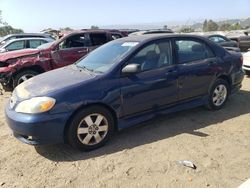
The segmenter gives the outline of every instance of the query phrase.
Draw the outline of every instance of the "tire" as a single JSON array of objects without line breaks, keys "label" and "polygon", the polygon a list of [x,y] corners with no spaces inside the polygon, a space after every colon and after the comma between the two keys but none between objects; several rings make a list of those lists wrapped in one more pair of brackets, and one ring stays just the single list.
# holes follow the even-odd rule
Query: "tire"
[{"label": "tire", "polygon": [[14,88],[18,85],[25,81],[25,80],[29,80],[28,79],[33,77],[39,74],[38,72],[31,70],[27,70],[23,71],[19,73],[14,77],[13,82],[13,86]]},{"label": "tire", "polygon": [[229,89],[229,85],[227,81],[223,79],[217,79],[214,83],[209,92],[208,106],[207,104],[208,109],[213,110],[218,110],[222,108],[225,104],[228,98],[230,92]]},{"label": "tire", "polygon": [[9,92],[13,91],[13,87],[12,84],[3,85],[2,83],[2,87],[4,91]]},{"label": "tire", "polygon": [[91,106],[78,112],[73,118],[69,125],[67,132],[66,132],[69,144],[73,147],[81,151],[87,151],[91,150],[96,149],[104,145],[108,140],[112,134],[114,129],[114,119],[111,113],[105,108],[98,106]]}]

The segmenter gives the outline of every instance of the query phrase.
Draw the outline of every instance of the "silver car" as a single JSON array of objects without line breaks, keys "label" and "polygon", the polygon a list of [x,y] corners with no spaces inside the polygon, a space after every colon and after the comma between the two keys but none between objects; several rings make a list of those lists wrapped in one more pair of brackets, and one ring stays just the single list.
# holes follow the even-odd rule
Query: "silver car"
[{"label": "silver car", "polygon": [[0,53],[11,51],[19,50],[23,49],[32,48],[36,48],[41,45],[49,42],[53,42],[55,40],[48,38],[21,38],[19,39],[15,39],[7,41],[6,43],[0,46]]}]

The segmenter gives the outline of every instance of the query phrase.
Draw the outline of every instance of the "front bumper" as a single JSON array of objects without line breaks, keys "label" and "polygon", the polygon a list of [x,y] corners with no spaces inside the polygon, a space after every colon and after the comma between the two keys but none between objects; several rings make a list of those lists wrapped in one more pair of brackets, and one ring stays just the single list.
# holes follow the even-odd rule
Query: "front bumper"
[{"label": "front bumper", "polygon": [[29,114],[18,113],[13,110],[11,110],[6,105],[5,112],[7,123],[13,132],[13,135],[19,140],[27,144],[34,145],[53,144],[64,143],[64,130],[67,121],[70,115],[69,113],[51,114],[48,113],[34,114],[33,115]]}]

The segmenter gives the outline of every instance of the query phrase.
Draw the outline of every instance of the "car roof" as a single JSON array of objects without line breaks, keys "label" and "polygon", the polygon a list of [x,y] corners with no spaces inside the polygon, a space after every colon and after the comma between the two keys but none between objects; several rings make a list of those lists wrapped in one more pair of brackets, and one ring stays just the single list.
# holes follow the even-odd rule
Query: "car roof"
[{"label": "car roof", "polygon": [[47,38],[51,38],[51,35],[44,33],[20,33],[18,34],[10,34],[5,36],[1,38],[0,42],[4,41],[9,38],[11,37],[20,36],[28,36],[26,37],[33,36],[39,36],[37,37],[41,36],[42,37],[43,36]]},{"label": "car roof", "polygon": [[8,40],[5,44],[5,45],[9,44],[13,42],[27,40],[43,40],[49,42],[51,42],[55,40],[48,38],[36,38],[28,37],[26,38],[21,38]]},{"label": "car roof", "polygon": [[149,34],[153,34],[168,33],[175,33],[173,31],[169,29],[165,30],[161,29],[153,29],[151,30],[143,30],[134,32],[130,34],[131,36],[134,35],[140,35]]},{"label": "car roof", "polygon": [[5,37],[9,36],[7,37],[14,36],[31,36],[29,35],[36,36],[51,36],[49,34],[43,33],[21,33],[17,34],[10,34]]},{"label": "car roof", "polygon": [[155,34],[139,35],[133,35],[131,36],[118,39],[116,39],[116,41],[129,42],[133,42],[131,41],[138,42],[145,42],[159,39],[170,38],[175,38],[188,37],[200,39],[204,40],[205,38],[202,36],[186,34],[175,34],[169,33],[166,33],[162,34]]},{"label": "car roof", "polygon": [[28,40],[42,40],[51,41],[49,40],[53,41],[53,39],[48,38],[44,38],[34,37],[36,38],[32,37],[26,37],[24,38],[12,39],[8,41],[15,41]]},{"label": "car roof", "polygon": [[227,38],[228,37],[218,34],[211,34],[209,35],[203,35],[206,37],[215,37],[216,36],[223,37]]}]

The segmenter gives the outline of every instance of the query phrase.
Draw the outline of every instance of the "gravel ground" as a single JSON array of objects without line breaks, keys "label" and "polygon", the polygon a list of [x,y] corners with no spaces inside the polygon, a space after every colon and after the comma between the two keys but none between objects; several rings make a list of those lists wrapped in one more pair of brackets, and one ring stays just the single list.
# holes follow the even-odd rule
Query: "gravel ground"
[{"label": "gravel ground", "polygon": [[[4,116],[4,103],[6,103],[10,94],[6,93],[0,96],[0,109],[2,113],[0,115],[0,187],[98,187],[142,187],[146,188],[159,187],[167,188],[188,187],[211,187],[234,188],[239,186],[243,182],[250,178],[250,78],[245,77],[241,91],[230,98],[224,109],[214,112],[201,107],[164,116],[157,118],[137,127],[125,130],[115,135],[106,146],[97,150],[89,152],[79,152],[66,145],[61,145],[43,146],[35,147],[23,144],[13,137],[10,130],[7,126]],[[177,160],[192,160],[198,168],[196,170],[180,165]]]}]

